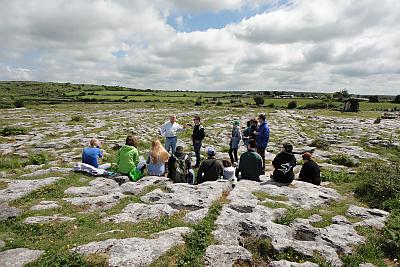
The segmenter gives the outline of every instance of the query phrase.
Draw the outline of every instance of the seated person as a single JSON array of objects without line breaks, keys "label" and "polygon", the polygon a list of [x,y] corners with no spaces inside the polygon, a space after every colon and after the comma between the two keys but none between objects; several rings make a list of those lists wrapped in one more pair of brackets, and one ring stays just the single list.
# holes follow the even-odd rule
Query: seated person
[{"label": "seated person", "polygon": [[170,156],[167,165],[167,177],[171,179],[173,182],[178,183],[194,183],[194,173],[192,169],[191,168],[191,164],[190,157],[186,154],[185,154],[182,146],[177,146],[174,154]]},{"label": "seated person", "polygon": [[138,164],[139,162],[139,154],[137,148],[138,142],[136,138],[132,136],[128,136],[126,139],[126,143],[119,149],[117,157],[117,171],[120,173],[128,175]]},{"label": "seated person", "polygon": [[87,147],[83,149],[82,156],[82,163],[84,163],[92,166],[96,168],[103,169],[105,170],[111,167],[111,163],[107,163],[100,165],[99,164],[99,158],[103,158],[103,154],[101,150],[100,151],[101,143],[98,139],[91,139],[90,143],[90,147]]},{"label": "seated person", "polygon": [[320,168],[317,163],[316,163],[312,160],[312,156],[311,153],[307,152],[302,155],[302,158],[304,162],[299,175],[299,180],[302,181],[314,184],[315,185],[320,185],[321,181],[320,174]]},{"label": "seated person", "polygon": [[[261,181],[260,180],[259,176],[263,173],[262,160],[261,156],[256,152],[256,142],[254,139],[250,139],[247,148],[247,152],[246,152],[241,155],[238,168],[236,170],[236,177],[237,177],[241,179],[245,179],[257,181]],[[241,177],[239,177],[239,173],[241,173]]]},{"label": "seated person", "polygon": [[232,165],[229,159],[224,159],[223,158],[222,163],[224,167],[223,176],[224,179],[229,180],[235,180],[236,178],[235,174],[236,170],[236,168],[232,166]]},{"label": "seated person", "polygon": [[215,155],[215,151],[214,149],[210,147],[207,152],[208,156],[208,159],[204,160],[200,165],[197,176],[197,183],[199,184],[208,181],[215,181],[223,177],[223,174],[224,168],[220,160],[216,159]]},{"label": "seated person", "polygon": [[165,166],[168,161],[169,157],[169,154],[162,145],[160,141],[158,139],[154,139],[152,142],[152,147],[147,159],[147,171],[149,175],[154,176],[163,176],[165,173]]},{"label": "seated person", "polygon": [[293,169],[296,165],[296,159],[294,155],[292,154],[293,148],[293,146],[289,143],[284,143],[283,146],[283,151],[278,154],[274,159],[272,162],[272,164],[275,169],[272,176],[271,177],[274,181],[282,183],[290,184],[294,179],[294,174]]}]

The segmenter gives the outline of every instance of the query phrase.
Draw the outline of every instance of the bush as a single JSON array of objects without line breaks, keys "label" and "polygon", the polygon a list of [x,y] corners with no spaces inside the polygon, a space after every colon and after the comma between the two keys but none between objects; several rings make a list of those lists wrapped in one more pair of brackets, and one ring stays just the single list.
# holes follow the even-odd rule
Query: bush
[{"label": "bush", "polygon": [[330,143],[322,139],[317,139],[313,140],[310,144],[310,146],[315,147],[319,149],[326,150],[329,148],[330,144]]},{"label": "bush", "polygon": [[369,102],[374,103],[378,103],[379,101],[379,99],[377,95],[374,95],[369,97]]},{"label": "bush", "polygon": [[27,132],[29,131],[25,128],[21,127],[17,127],[9,126],[11,127],[7,127],[3,128],[0,132],[0,135],[4,136],[21,135],[29,133]]},{"label": "bush", "polygon": [[393,103],[400,103],[400,95],[397,95],[393,101]]},{"label": "bush", "polygon": [[24,100],[20,99],[18,99],[14,101],[14,106],[17,108],[21,108],[25,106],[25,104]]},{"label": "bush", "polygon": [[84,256],[75,252],[65,251],[48,251],[40,258],[39,259],[39,266],[70,267],[86,266],[86,261],[84,257]]},{"label": "bush", "polygon": [[395,258],[399,258],[400,256],[400,210],[396,210],[391,213],[389,218],[384,229],[383,234],[384,240],[383,245],[383,249],[385,253],[385,254],[394,259]]},{"label": "bush", "polygon": [[81,115],[75,115],[71,117],[71,121],[76,122],[81,122],[85,121],[85,118]]},{"label": "bush", "polygon": [[331,102],[320,101],[316,101],[318,102],[308,103],[302,107],[306,109],[319,109],[331,108],[335,108],[339,107],[335,104]]},{"label": "bush", "polygon": [[195,102],[195,106],[201,106],[202,104],[202,102],[200,98],[198,98]]},{"label": "bush", "polygon": [[324,170],[324,168],[321,172],[321,181],[333,182],[337,184],[351,183],[355,181],[355,176],[351,174],[349,174],[343,171],[339,172],[335,172],[331,170]]},{"label": "bush", "polygon": [[29,164],[34,165],[39,165],[47,163],[49,160],[48,155],[44,153],[37,153],[39,154],[34,154],[29,156]]},{"label": "bush", "polygon": [[337,155],[330,157],[331,162],[344,166],[351,167],[355,167],[359,164],[356,162],[350,157],[347,155],[343,154],[341,155]]},{"label": "bush", "polygon": [[270,108],[275,108],[275,104],[273,103],[271,103],[266,106]]},{"label": "bush", "polygon": [[218,106],[222,106],[223,104],[223,102],[221,101],[217,101],[216,105]]},{"label": "bush", "polygon": [[293,109],[297,108],[297,102],[296,101],[292,101],[288,103],[288,109]]},{"label": "bush", "polygon": [[254,100],[256,104],[256,105],[261,106],[264,104],[264,98],[260,96],[256,96],[255,95]]},{"label": "bush", "polygon": [[388,210],[400,209],[400,166],[393,164],[377,162],[373,162],[364,166],[357,174],[356,176],[358,183],[355,190],[355,194],[362,200],[374,208],[378,208]]}]

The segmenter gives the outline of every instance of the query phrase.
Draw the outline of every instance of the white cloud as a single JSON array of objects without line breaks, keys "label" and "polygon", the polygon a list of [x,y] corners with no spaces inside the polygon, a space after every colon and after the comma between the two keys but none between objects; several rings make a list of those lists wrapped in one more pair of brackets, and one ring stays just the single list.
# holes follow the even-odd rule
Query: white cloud
[{"label": "white cloud", "polygon": [[[266,0],[225,0],[221,1],[145,0],[132,1],[124,0],[84,0],[80,1],[54,0],[9,1],[0,0],[0,80],[26,79],[84,83],[114,84],[150,88],[218,90],[243,89],[247,90],[280,89],[331,91],[346,87],[353,93],[397,93],[400,79],[400,36],[396,26],[400,24],[400,1],[394,0],[373,1],[321,0],[293,0],[287,5],[279,5],[280,1]],[[265,12],[228,25],[224,28],[189,32],[178,32],[166,23],[168,16],[175,12],[209,12],[216,14],[222,10],[256,9],[265,4],[269,4],[271,8]],[[178,28],[191,22],[178,15],[176,21]]]}]

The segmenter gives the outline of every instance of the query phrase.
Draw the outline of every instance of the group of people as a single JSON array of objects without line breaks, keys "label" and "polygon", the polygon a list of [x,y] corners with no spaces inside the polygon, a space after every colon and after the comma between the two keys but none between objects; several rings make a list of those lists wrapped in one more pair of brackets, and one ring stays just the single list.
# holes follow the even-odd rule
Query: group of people
[{"label": "group of people", "polygon": [[[169,120],[160,127],[159,134],[165,138],[164,147],[158,139],[153,140],[145,162],[139,162],[138,141],[134,136],[128,136],[124,145],[118,150],[116,166],[116,172],[129,176],[133,180],[140,179],[147,168],[148,175],[154,176],[166,176],[175,182],[180,183],[200,184],[206,181],[214,181],[220,179],[236,180],[236,178],[260,181],[260,176],[265,174],[265,154],[269,139],[270,130],[264,114],[259,114],[258,119],[252,119],[248,121],[245,129],[241,132],[239,120],[233,121],[229,145],[229,159],[219,160],[216,156],[216,152],[211,146],[207,150],[207,159],[201,161],[201,153],[202,143],[206,135],[200,116],[195,116],[193,120],[194,124],[186,124],[182,126],[176,122],[176,115],[171,115]],[[286,184],[290,184],[294,179],[294,168],[297,162],[293,152],[293,145],[284,142],[282,150],[274,159],[272,163],[274,170],[271,177],[274,181]],[[110,168],[111,164],[99,164],[99,159],[103,157],[100,140],[92,139],[89,147],[83,149],[82,162],[96,168],[105,169]],[[306,152],[302,156],[304,162],[298,179],[318,185],[320,184],[320,175],[319,166],[313,161],[310,153]],[[196,158],[196,163],[192,167],[191,158],[178,143],[177,132],[185,131],[187,127],[193,128],[191,139]],[[241,140],[248,150],[238,158],[238,151]],[[198,170],[196,176],[193,168]]]}]

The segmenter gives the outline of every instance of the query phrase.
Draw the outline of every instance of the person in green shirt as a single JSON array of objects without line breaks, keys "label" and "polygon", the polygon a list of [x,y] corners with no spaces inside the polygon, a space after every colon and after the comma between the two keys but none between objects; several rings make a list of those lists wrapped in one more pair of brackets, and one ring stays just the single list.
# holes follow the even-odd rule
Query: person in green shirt
[{"label": "person in green shirt", "polygon": [[[261,156],[256,152],[256,141],[252,139],[250,140],[247,148],[248,148],[247,152],[246,152],[241,155],[238,168],[236,170],[236,177],[238,177],[238,179],[246,179],[256,181],[260,181],[259,175],[260,176],[263,172],[263,164]],[[239,173],[241,173],[241,176],[239,176]]]},{"label": "person in green shirt", "polygon": [[139,154],[137,148],[138,142],[136,138],[132,136],[128,136],[126,139],[126,144],[121,147],[118,152],[117,159],[117,171],[120,173],[128,175],[138,164],[139,162]]}]

